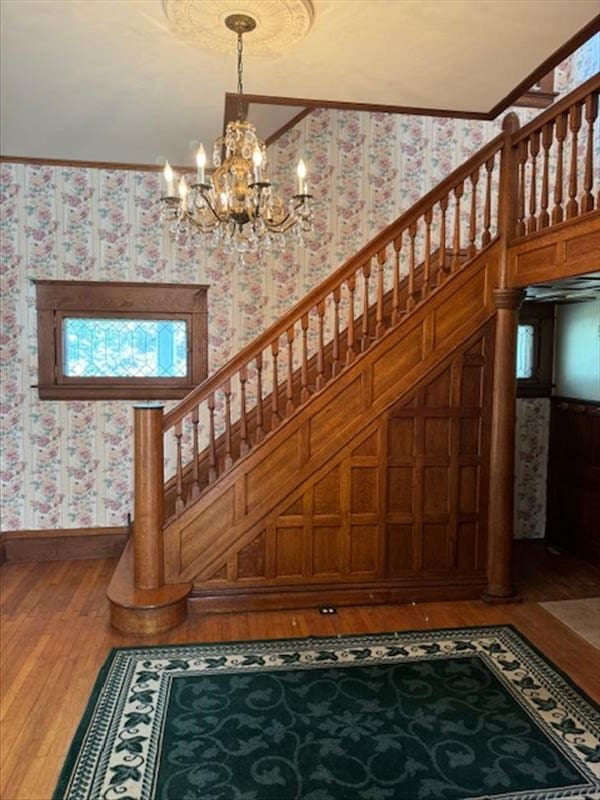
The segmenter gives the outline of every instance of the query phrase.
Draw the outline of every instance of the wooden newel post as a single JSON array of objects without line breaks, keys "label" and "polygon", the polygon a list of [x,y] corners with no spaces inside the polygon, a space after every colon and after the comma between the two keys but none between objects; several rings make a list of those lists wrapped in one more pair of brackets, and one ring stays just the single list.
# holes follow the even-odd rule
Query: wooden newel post
[{"label": "wooden newel post", "polygon": [[159,403],[146,403],[134,405],[134,521],[133,540],[134,562],[134,584],[137,589],[155,589],[163,585],[163,555],[162,528],[164,517],[164,467],[163,444],[163,405]]},{"label": "wooden newel post", "polygon": [[496,313],[494,372],[492,407],[490,463],[490,491],[489,496],[487,588],[483,598],[489,602],[506,602],[516,599],[512,583],[512,568],[511,564],[513,529],[515,421],[516,377],[516,346],[518,311],[524,297],[523,289],[500,288],[493,291]]}]

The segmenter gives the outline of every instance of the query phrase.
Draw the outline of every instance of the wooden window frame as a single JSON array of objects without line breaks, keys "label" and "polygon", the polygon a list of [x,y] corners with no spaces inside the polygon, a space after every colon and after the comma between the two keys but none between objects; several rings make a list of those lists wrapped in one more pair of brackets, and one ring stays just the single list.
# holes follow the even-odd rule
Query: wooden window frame
[{"label": "wooden window frame", "polygon": [[522,307],[519,314],[518,323],[532,325],[534,329],[533,375],[529,378],[517,378],[517,397],[551,397],[552,389],[553,335],[554,329],[554,303],[526,302]]},{"label": "wooden window frame", "polygon": [[[38,330],[38,392],[41,400],[84,400],[95,399],[138,400],[175,399],[183,397],[206,378],[208,370],[207,355],[208,349],[207,292],[208,286],[197,284],[174,284],[156,283],[35,280]],[[165,378],[143,377],[75,377],[65,375],[63,369],[63,320],[67,317],[134,319],[170,319],[186,321],[188,334],[187,373],[184,377]]]}]

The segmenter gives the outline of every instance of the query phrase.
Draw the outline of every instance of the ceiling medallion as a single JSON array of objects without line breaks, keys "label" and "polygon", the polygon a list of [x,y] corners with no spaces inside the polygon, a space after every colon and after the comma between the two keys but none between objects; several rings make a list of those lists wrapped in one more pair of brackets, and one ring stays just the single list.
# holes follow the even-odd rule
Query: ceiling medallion
[{"label": "ceiling medallion", "polygon": [[252,19],[257,25],[247,46],[248,54],[269,56],[283,53],[306,36],[313,23],[313,9],[311,0],[162,0],[163,9],[173,31],[185,40],[207,49],[230,53],[235,50],[235,44],[225,28],[225,20],[232,15],[243,15]]}]

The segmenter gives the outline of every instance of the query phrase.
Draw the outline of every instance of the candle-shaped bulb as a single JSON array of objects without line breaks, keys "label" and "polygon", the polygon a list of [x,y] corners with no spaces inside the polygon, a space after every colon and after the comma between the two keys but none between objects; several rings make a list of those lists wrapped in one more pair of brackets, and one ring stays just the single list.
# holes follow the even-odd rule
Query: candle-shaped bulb
[{"label": "candle-shaped bulb", "polygon": [[165,164],[164,171],[164,177],[166,181],[167,185],[167,196],[173,196],[174,174],[170,164],[169,164],[168,159]]},{"label": "candle-shaped bulb", "polygon": [[306,166],[304,160],[300,159],[297,166],[298,188],[298,194],[302,194],[304,189],[304,180],[306,176]]},{"label": "candle-shaped bulb", "polygon": [[228,197],[227,193],[224,191],[220,193],[220,199],[221,205],[224,211],[227,211],[228,205]]},{"label": "candle-shaped bulb", "polygon": [[262,177],[261,171],[263,160],[263,155],[262,150],[257,143],[253,151],[252,157],[254,168],[254,182],[260,182]]},{"label": "candle-shaped bulb", "polygon": [[185,203],[188,192],[188,186],[184,176],[183,175],[180,179],[178,186],[179,195],[184,205]]},{"label": "candle-shaped bulb", "polygon": [[197,174],[197,179],[198,183],[205,183],[205,176],[206,154],[204,148],[201,143],[196,154]]}]

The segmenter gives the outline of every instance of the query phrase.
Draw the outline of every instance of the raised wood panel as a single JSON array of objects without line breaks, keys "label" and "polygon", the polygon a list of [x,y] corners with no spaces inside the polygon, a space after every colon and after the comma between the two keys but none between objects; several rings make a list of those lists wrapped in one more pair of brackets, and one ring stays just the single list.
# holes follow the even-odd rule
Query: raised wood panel
[{"label": "raised wood panel", "polygon": [[304,541],[304,528],[299,526],[297,527],[276,527],[276,549],[275,568],[277,576],[302,576],[304,559],[303,545]]},{"label": "raised wood panel", "polygon": [[584,274],[598,269],[600,246],[600,213],[596,211],[523,238],[511,246],[508,253],[508,281],[510,287],[523,287],[533,283],[545,282],[575,275]]},{"label": "raised wood panel", "polygon": [[422,344],[423,337],[422,327],[418,326],[414,330],[410,331],[404,340],[402,348],[391,359],[387,351],[373,363],[372,374],[373,390],[375,398],[381,396],[385,391],[398,382],[399,376],[406,374],[420,363],[423,355]]},{"label": "raised wood panel", "polygon": [[489,393],[483,393],[483,386],[491,382],[491,330],[490,326],[461,348],[437,374],[417,390],[414,403],[400,402],[392,408],[388,425],[386,539],[387,573],[393,575],[435,572],[450,574],[456,572],[478,574],[483,568],[482,554],[486,535],[487,495],[482,475],[487,474],[488,439],[481,432],[489,428],[490,414]]},{"label": "raised wood panel", "polygon": [[312,571],[313,575],[339,575],[343,569],[341,539],[342,533],[340,524],[326,527],[318,525],[313,525],[313,560]]},{"label": "raised wood panel", "polygon": [[180,538],[181,546],[180,553],[181,563],[184,568],[195,559],[203,547],[206,537],[214,538],[225,534],[234,521],[234,499],[235,495],[234,488],[231,487],[218,496],[202,516],[201,527],[195,519],[182,530]]},{"label": "raised wood panel", "polygon": [[452,296],[436,308],[433,317],[434,332],[433,341],[434,347],[438,345],[457,328],[467,323],[469,319],[480,311],[486,292],[486,276],[484,272],[478,272],[473,278],[463,289],[460,293],[460,297]]},{"label": "raised wood panel", "polygon": [[356,574],[358,573],[371,575],[375,573],[377,565],[377,554],[379,538],[379,526],[375,525],[351,525],[350,572]]},{"label": "raised wood panel", "polygon": [[310,421],[310,452],[315,453],[326,446],[328,437],[331,431],[332,426],[345,428],[361,410],[361,397],[360,382],[357,378],[312,417]]},{"label": "raised wood panel", "polygon": [[[487,288],[495,283],[499,249],[495,243],[470,264],[469,271],[459,272],[404,321],[342,371],[339,376],[284,422],[269,436],[165,528],[165,570],[168,581],[193,580],[197,592],[226,562],[229,566],[223,589],[239,580],[236,555],[266,529],[265,578],[244,577],[243,582],[255,582],[256,588],[294,584],[295,577],[309,584],[323,579],[313,575],[315,561],[313,528],[342,526],[341,549],[342,570],[338,580],[361,580],[369,569],[372,577],[386,578],[385,509],[388,496],[386,468],[374,479],[382,450],[374,433],[387,418],[387,410],[399,401],[415,419],[399,423],[392,435],[406,443],[398,449],[398,459],[413,456],[415,429],[424,440],[424,425],[414,399],[414,386],[426,376],[431,404],[443,403],[447,394],[457,395],[456,381],[442,376],[438,366],[494,313]],[[352,526],[377,526],[378,538],[372,561],[364,561],[360,572],[353,573],[352,560],[360,557],[350,535]],[[447,333],[423,359],[423,330],[433,328],[429,321],[442,305],[455,322],[445,321]],[[341,520],[327,518],[336,506],[328,506],[330,471],[340,467]],[[278,544],[288,527],[296,528],[303,547],[293,545],[294,557],[284,557]],[[225,511],[227,523],[209,511],[217,495],[228,489],[232,492]],[[463,291],[477,304],[466,317],[451,310],[460,308]],[[422,547],[413,550],[412,568],[422,569]],[[444,417],[444,405],[434,405],[429,416]],[[415,482],[413,501],[423,490],[422,480]],[[455,491],[456,477],[450,478],[449,491]],[[281,518],[284,511],[293,509],[294,514]],[[402,524],[411,520],[401,519],[387,521]],[[359,496],[352,502],[353,484]],[[312,491],[323,480],[323,486]]]},{"label": "raised wood panel", "polygon": [[246,475],[245,497],[246,501],[246,512],[250,511],[264,495],[264,487],[285,480],[289,475],[297,472],[300,465],[300,446],[298,434],[294,434],[288,439],[284,439],[278,447],[270,452],[269,459],[255,464]]},{"label": "raised wood panel", "polygon": [[265,573],[265,544],[266,536],[264,530],[237,554],[237,575],[239,579],[250,578],[264,577]]},{"label": "raised wood panel", "polygon": [[324,514],[340,513],[340,468],[337,466],[322,479],[315,484],[313,492],[313,507],[315,515]]}]

